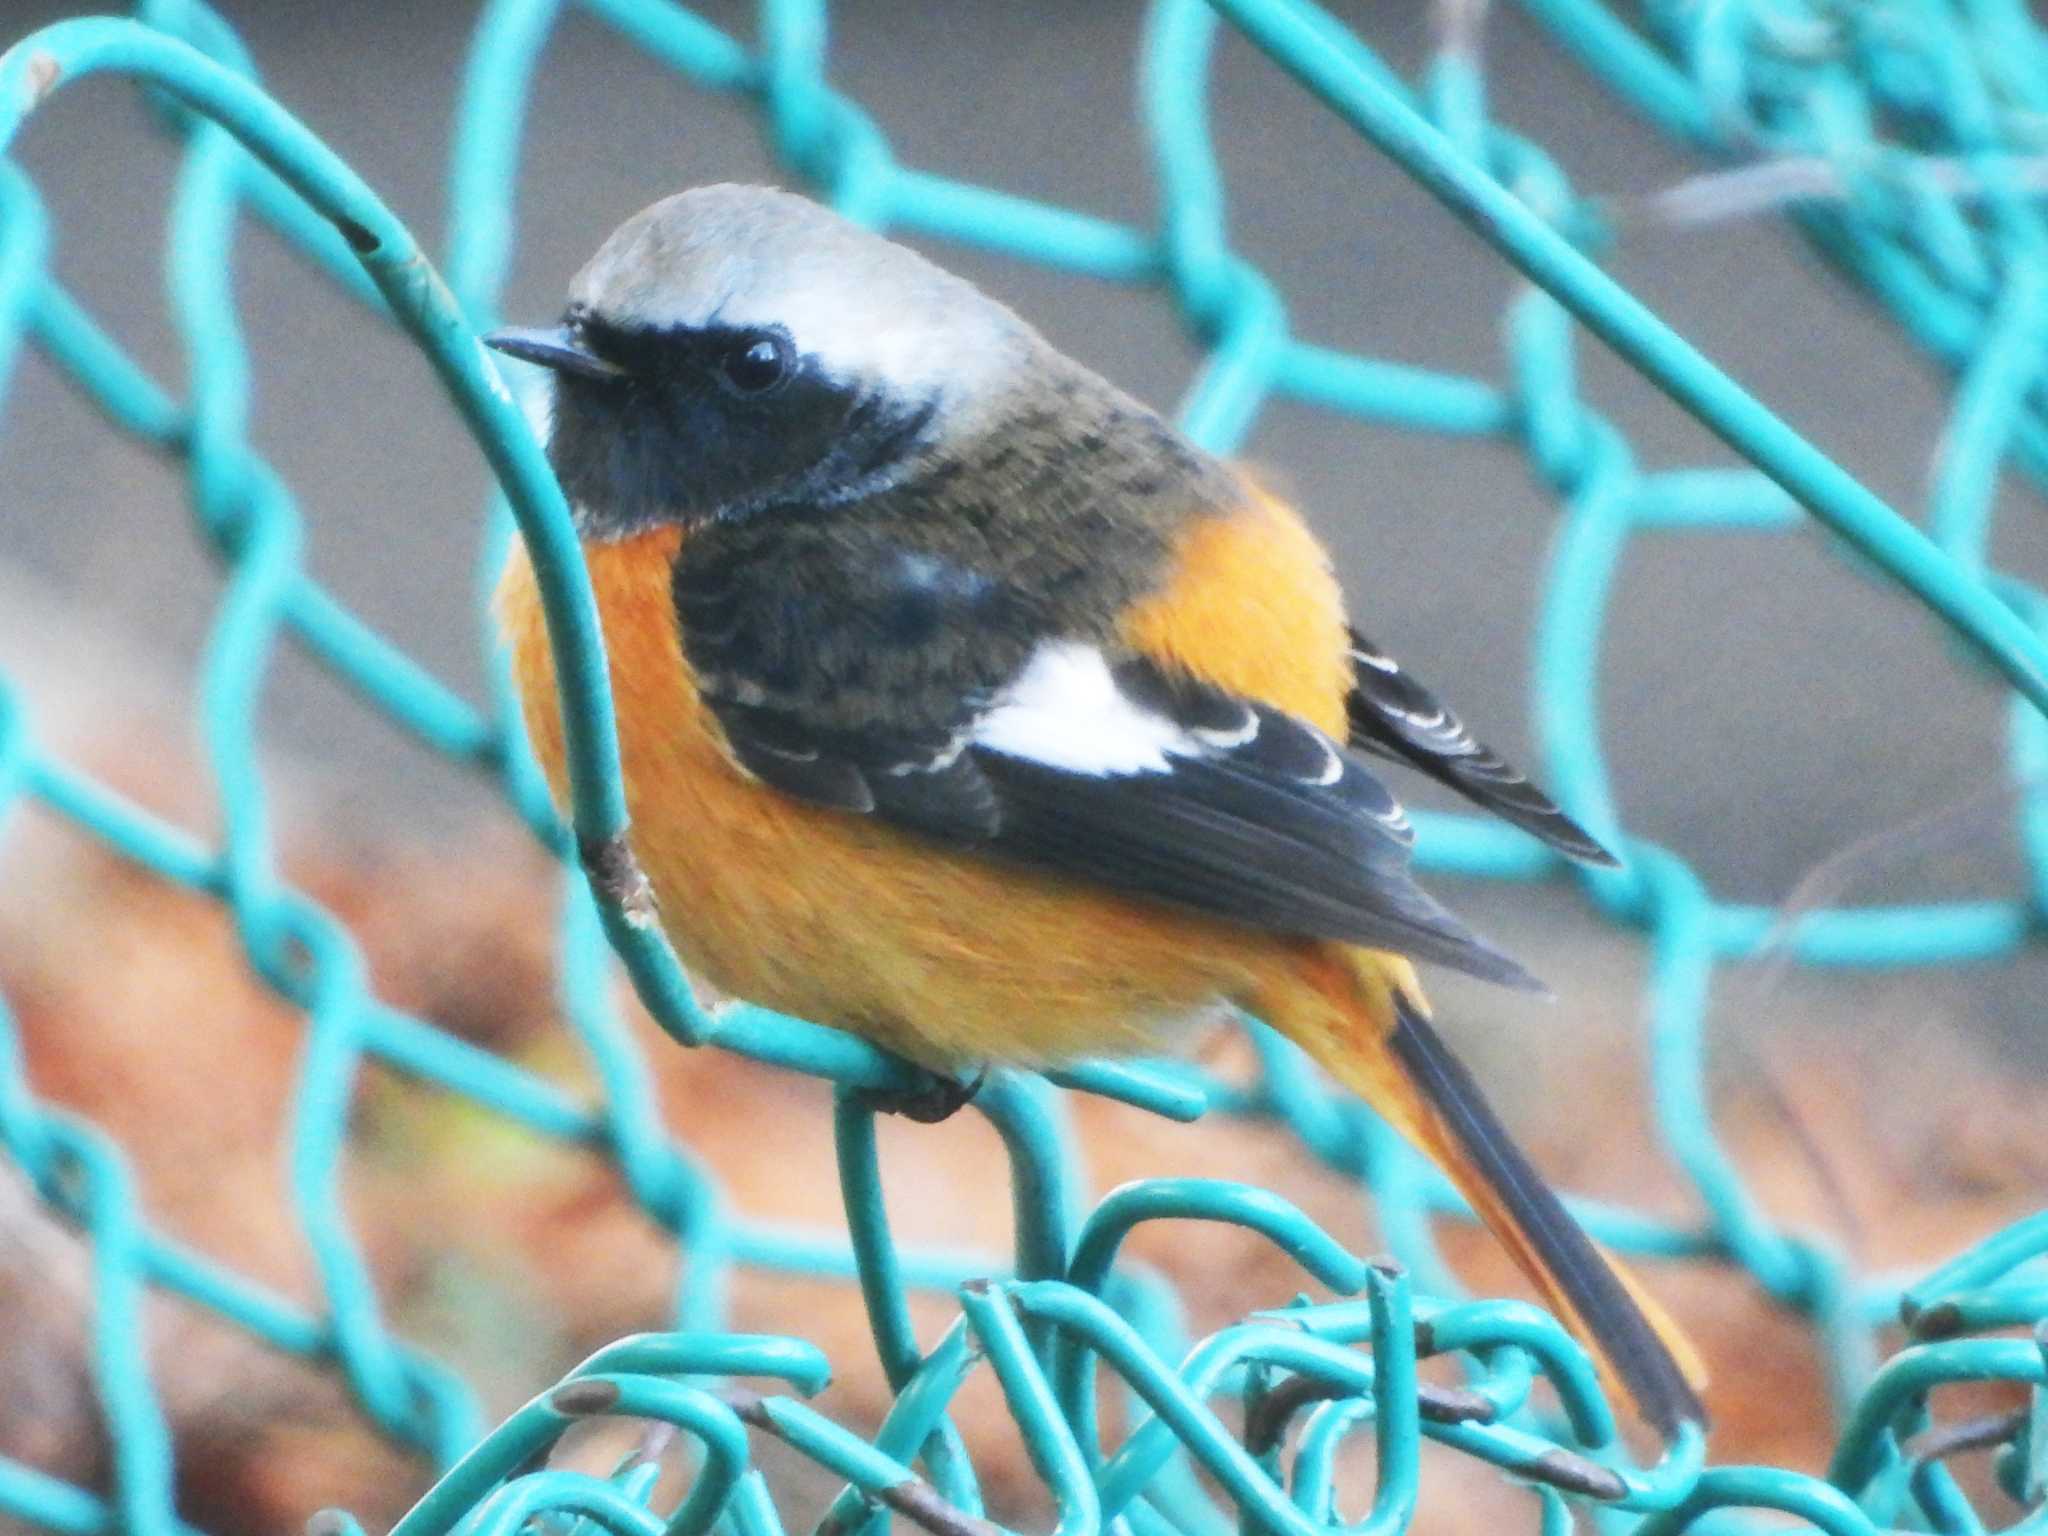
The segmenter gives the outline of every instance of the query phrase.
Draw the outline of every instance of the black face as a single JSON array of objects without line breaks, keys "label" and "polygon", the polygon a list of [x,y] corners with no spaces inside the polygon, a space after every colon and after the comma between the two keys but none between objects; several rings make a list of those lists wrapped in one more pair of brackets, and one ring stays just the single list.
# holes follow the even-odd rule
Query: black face
[{"label": "black face", "polygon": [[642,328],[618,326],[572,309],[566,323],[584,348],[626,371],[615,378],[558,372],[549,452],[560,483],[594,534],[618,536],[666,521],[700,522],[858,496],[913,450],[931,417],[934,403],[892,400],[831,378],[782,328]]}]

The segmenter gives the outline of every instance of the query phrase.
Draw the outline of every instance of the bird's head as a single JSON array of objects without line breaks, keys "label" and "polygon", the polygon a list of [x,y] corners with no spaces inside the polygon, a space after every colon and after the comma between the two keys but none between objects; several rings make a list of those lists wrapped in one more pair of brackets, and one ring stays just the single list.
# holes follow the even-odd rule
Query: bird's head
[{"label": "bird's head", "polygon": [[546,329],[503,329],[486,338],[495,349],[549,369],[555,377],[548,451],[586,537],[619,537],[665,522],[701,522],[788,504],[827,505],[877,489],[946,439],[984,423],[1042,345],[1024,321],[962,279],[805,198],[772,189],[722,184],[676,194],[636,214],[614,232],[573,280],[562,323]]}]

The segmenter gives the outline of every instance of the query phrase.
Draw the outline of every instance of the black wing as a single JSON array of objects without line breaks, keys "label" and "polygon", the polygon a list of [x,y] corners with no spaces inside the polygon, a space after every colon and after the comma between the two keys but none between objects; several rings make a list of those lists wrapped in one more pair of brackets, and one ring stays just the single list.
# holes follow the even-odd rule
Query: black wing
[{"label": "black wing", "polygon": [[1163,742],[1156,765],[1129,771],[1092,772],[979,740],[964,754],[997,788],[1002,824],[985,846],[993,853],[1256,928],[1389,949],[1503,984],[1542,990],[1520,965],[1485,942],[1417,885],[1408,872],[1413,832],[1397,800],[1362,762],[1312,726],[1281,712],[1165,672],[1144,658],[1126,657],[1110,667],[1120,706],[1156,722]]},{"label": "black wing", "polygon": [[1347,700],[1351,745],[1411,765],[1569,857],[1591,864],[1613,867],[1619,862],[1518,770],[1472,736],[1457,716],[1392,659],[1352,628],[1353,688]]},{"label": "black wing", "polygon": [[[711,570],[678,568],[676,594],[687,649],[737,764],[771,786],[806,801],[876,818],[956,846],[1259,929],[1382,947],[1510,985],[1540,986],[1420,889],[1407,872],[1413,834],[1395,798],[1360,760],[1308,724],[1126,656],[1033,632],[1014,605],[987,583],[921,558],[838,577],[823,590],[861,594],[835,612],[771,600],[756,579],[744,603]],[[902,603],[919,607],[919,623],[902,622]]]},{"label": "black wing", "polygon": [[711,702],[734,758],[747,772],[795,798],[859,814],[872,814],[899,825],[951,841],[983,842],[997,835],[1003,821],[993,785],[964,752],[965,738],[959,734],[871,727],[863,730],[816,729],[787,709],[747,705],[715,696]]},{"label": "black wing", "polygon": [[[750,550],[720,561],[679,561],[671,588],[686,653],[736,762],[749,773],[798,799],[885,820],[950,840],[975,842],[994,836],[1001,823],[993,789],[963,754],[974,714],[1032,643],[1005,639],[1020,626],[1001,587],[936,559],[898,555],[862,563],[831,547],[795,542],[799,554],[779,562]],[[828,568],[806,571],[805,557]]]}]

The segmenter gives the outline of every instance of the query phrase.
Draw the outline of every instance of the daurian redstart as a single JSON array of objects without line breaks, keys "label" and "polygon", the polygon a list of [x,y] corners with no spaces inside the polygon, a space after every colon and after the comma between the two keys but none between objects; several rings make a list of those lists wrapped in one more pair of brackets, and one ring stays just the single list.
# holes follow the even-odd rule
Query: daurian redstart
[{"label": "daurian redstart", "polygon": [[[496,332],[490,345],[554,373],[548,448],[582,541],[607,646],[634,849],[683,961],[726,993],[853,1031],[955,1080],[996,1062],[1041,1066],[1096,1054],[1158,1051],[1220,999],[1242,1004],[1283,1032],[1434,1159],[1658,1430],[1703,1420],[1688,1350],[1581,1231],[1515,1147],[1433,1028],[1413,960],[1513,986],[1537,985],[1410,878],[1411,824],[1361,752],[1406,762],[1577,860],[1613,862],[1600,847],[1385,654],[1349,627],[1327,556],[1293,509],[1049,343],[1010,310],[925,259],[800,197],[769,189],[715,185],[667,198],[626,221],[575,278],[560,327]],[[559,797],[567,791],[557,694],[533,574],[521,552],[505,574],[500,601],[532,739]]]}]

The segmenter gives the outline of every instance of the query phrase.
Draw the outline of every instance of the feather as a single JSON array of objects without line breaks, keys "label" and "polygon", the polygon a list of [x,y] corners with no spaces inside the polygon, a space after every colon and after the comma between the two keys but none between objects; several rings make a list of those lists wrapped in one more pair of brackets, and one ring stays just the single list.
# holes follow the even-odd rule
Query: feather
[{"label": "feather", "polygon": [[1400,665],[1353,629],[1350,633],[1355,681],[1347,701],[1351,745],[1390,759],[1404,761],[1568,857],[1594,865],[1614,867],[1619,861],[1522,774],[1470,734],[1460,719]]}]

